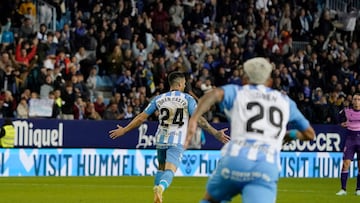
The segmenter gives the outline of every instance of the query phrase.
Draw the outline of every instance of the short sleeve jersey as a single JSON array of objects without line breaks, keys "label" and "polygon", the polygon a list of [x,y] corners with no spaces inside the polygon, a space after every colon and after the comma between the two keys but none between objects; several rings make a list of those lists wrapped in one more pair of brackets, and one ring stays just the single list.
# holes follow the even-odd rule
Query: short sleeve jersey
[{"label": "short sleeve jersey", "polygon": [[179,91],[169,91],[171,92],[164,93],[157,96],[151,101],[144,111],[149,115],[153,113],[157,110],[159,111],[159,123],[156,135],[157,146],[182,145],[184,144],[187,132],[188,122],[190,117],[196,108],[197,105],[195,99],[190,95],[186,93]]},{"label": "short sleeve jersey", "polygon": [[230,121],[231,135],[231,139],[236,141],[251,140],[264,144],[277,151],[280,151],[282,146],[282,141],[285,135],[288,123],[293,124],[293,127],[299,130],[304,130],[309,127],[309,122],[299,111],[294,101],[292,100],[286,95],[276,90],[266,87],[263,85],[247,85],[243,86],[233,85],[228,85],[221,87],[224,91],[224,98],[220,105],[220,107],[228,117]]}]

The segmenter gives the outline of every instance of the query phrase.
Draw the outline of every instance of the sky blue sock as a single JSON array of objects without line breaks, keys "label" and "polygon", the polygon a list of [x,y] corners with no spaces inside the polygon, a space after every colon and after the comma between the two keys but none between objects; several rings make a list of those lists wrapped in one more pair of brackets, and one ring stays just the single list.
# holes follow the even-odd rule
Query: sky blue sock
[{"label": "sky blue sock", "polygon": [[163,187],[164,191],[169,187],[173,179],[174,175],[173,171],[171,170],[165,170],[162,176],[161,177],[160,183],[159,185]]},{"label": "sky blue sock", "polygon": [[205,200],[201,200],[200,203],[211,203],[209,201]]},{"label": "sky blue sock", "polygon": [[155,175],[154,183],[155,187],[157,185],[159,185],[161,176],[164,174],[164,171],[160,170],[159,169]]}]

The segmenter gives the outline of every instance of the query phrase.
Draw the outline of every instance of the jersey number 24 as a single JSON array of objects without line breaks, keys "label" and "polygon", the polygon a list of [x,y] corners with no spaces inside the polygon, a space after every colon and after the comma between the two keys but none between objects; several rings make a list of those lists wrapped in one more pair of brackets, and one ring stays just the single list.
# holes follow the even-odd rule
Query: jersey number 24
[{"label": "jersey number 24", "polygon": [[[171,110],[167,108],[161,108],[160,111],[159,119],[160,121],[160,125],[163,126],[167,127],[170,124],[179,125],[180,128],[184,123],[183,120],[183,115],[184,109],[182,108],[176,108],[175,113],[171,113]],[[174,115],[171,119],[171,116],[170,115]]]}]

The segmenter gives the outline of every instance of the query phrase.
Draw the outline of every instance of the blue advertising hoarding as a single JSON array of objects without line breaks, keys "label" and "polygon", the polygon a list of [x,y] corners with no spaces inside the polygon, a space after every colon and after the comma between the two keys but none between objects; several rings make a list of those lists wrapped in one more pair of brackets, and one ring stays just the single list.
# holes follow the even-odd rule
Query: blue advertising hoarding
[{"label": "blue advertising hoarding", "polygon": [[[154,176],[158,164],[156,154],[156,150],[115,149],[37,149],[0,149],[0,176]],[[280,161],[282,166],[280,173],[280,177],[307,178],[338,178],[340,174],[342,161],[342,152],[282,152]],[[178,170],[177,169],[176,176],[197,176],[208,177],[213,172],[220,157],[220,150],[186,150]],[[357,162],[355,161],[351,164],[349,173],[350,177],[356,177],[357,173]]]},{"label": "blue advertising hoarding", "polygon": [[[155,139],[154,135],[157,127],[158,122],[146,122],[136,129],[121,137],[114,140],[109,138],[108,133],[111,129],[115,129],[117,124],[124,126],[130,121],[106,121],[76,120],[38,119],[31,119],[27,120],[14,120],[16,135],[15,146],[18,148],[109,148],[132,149],[155,149]],[[338,125],[313,125],[316,132],[316,138],[312,141],[308,142],[304,142],[297,140],[283,146],[283,151],[292,152],[297,151],[308,152],[341,152],[344,142],[346,134],[346,130]],[[216,150],[221,148],[222,144],[212,136],[205,132],[205,141],[200,149],[209,150]],[[228,123],[213,123],[215,128],[220,129],[229,127]],[[4,121],[0,120],[0,124]]]}]

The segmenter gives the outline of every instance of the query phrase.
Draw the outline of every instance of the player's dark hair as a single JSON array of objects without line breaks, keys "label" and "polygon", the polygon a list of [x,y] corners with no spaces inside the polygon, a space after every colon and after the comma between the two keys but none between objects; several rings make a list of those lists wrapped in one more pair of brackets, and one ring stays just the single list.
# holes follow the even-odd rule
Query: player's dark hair
[{"label": "player's dark hair", "polygon": [[168,82],[170,86],[176,82],[178,82],[178,79],[183,78],[185,78],[185,76],[182,72],[174,71],[175,72],[171,72],[168,76]]}]

